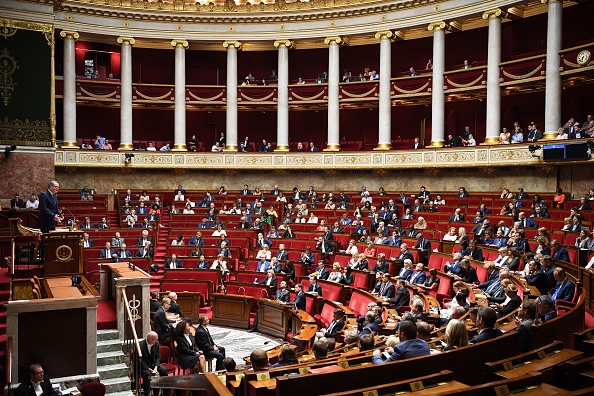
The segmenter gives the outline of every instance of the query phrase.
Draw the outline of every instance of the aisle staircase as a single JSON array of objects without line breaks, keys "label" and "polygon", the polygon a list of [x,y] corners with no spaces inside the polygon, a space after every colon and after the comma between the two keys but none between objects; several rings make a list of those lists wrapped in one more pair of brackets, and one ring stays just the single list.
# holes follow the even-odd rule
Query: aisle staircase
[{"label": "aisle staircase", "polygon": [[157,230],[157,240],[154,249],[154,255],[153,259],[154,263],[158,264],[160,269],[158,273],[151,272],[152,277],[151,282],[151,290],[158,290],[160,281],[163,277],[163,270],[166,258],[166,250],[169,224],[170,220],[170,214],[164,207]]},{"label": "aisle staircase", "polygon": [[120,226],[120,219],[119,212],[116,208],[116,210],[108,210],[107,213],[107,219],[109,222],[111,228],[119,228]]},{"label": "aisle staircase", "polygon": [[101,382],[107,387],[107,395],[116,396],[132,396],[131,385],[128,375],[128,368],[126,364],[126,357],[122,351],[122,344],[119,338],[119,334],[117,329],[112,329],[108,330],[97,330],[97,367]]}]

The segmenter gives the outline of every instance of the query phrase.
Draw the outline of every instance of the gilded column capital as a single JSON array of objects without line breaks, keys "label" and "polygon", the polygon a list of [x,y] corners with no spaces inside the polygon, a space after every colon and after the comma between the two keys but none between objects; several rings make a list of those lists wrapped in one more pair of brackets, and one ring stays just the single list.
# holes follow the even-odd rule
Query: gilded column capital
[{"label": "gilded column capital", "polygon": [[65,38],[70,38],[76,40],[78,40],[79,36],[79,33],[75,31],[63,30],[60,33],[60,37]]},{"label": "gilded column capital", "polygon": [[328,37],[324,39],[324,42],[326,45],[335,44],[339,45],[344,43],[344,40],[339,36],[331,36],[333,37]]},{"label": "gilded column capital", "polygon": [[130,45],[134,45],[135,43],[135,39],[131,37],[129,37],[121,36],[117,38],[117,43],[122,44],[126,43]]},{"label": "gilded column capital", "polygon": [[432,31],[444,30],[448,30],[450,29],[450,25],[447,23],[443,21],[435,21],[437,22],[433,22],[428,25],[427,30]]},{"label": "gilded column capital", "polygon": [[275,48],[279,48],[282,46],[284,46],[288,48],[288,49],[292,49],[295,48],[295,42],[291,40],[285,39],[281,39],[283,40],[277,40],[274,42],[274,46]]},{"label": "gilded column capital", "polygon": [[391,39],[394,37],[394,33],[392,31],[388,30],[384,31],[380,31],[375,34],[375,38],[380,40],[383,39]]},{"label": "gilded column capital", "polygon": [[541,0],[541,3],[543,4],[556,3],[561,1],[559,0]]},{"label": "gilded column capital", "polygon": [[223,43],[223,47],[227,49],[230,47],[233,47],[239,50],[241,50],[242,46],[242,43],[238,41],[230,40],[232,41],[224,41]]},{"label": "gilded column capital", "polygon": [[175,48],[176,47],[181,46],[186,49],[190,48],[189,47],[188,41],[183,39],[175,39],[171,41],[171,45]]},{"label": "gilded column capital", "polygon": [[507,17],[507,13],[503,11],[503,10],[499,8],[494,8],[496,9],[491,9],[484,12],[482,16],[482,19],[487,20],[487,19],[500,18],[502,19]]}]

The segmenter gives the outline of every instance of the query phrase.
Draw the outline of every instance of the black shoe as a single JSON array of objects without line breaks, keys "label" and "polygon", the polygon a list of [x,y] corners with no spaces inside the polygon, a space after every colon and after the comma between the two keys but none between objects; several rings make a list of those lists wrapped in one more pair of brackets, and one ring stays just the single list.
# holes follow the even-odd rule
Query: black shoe
[{"label": "black shoe", "polygon": [[257,327],[253,327],[252,329],[248,330],[248,332],[257,332]]}]

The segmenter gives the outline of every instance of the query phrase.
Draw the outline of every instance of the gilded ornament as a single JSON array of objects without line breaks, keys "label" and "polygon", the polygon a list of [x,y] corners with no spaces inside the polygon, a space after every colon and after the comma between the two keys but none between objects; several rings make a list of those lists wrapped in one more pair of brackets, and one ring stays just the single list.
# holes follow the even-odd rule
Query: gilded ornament
[{"label": "gilded ornament", "polygon": [[0,92],[2,96],[3,102],[5,106],[8,106],[10,98],[15,89],[16,84],[13,81],[13,75],[19,67],[16,61],[10,54],[7,48],[5,47],[0,55]]}]

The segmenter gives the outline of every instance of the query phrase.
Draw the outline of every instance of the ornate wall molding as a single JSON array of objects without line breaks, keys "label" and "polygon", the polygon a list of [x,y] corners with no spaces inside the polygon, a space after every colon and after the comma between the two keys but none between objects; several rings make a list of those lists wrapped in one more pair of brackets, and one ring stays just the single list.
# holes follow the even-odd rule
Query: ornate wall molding
[{"label": "ornate wall molding", "polygon": [[[277,153],[248,153],[244,154],[222,153],[206,153],[154,152],[134,151],[135,157],[129,165],[124,162],[124,153],[111,151],[56,150],[55,167],[105,168],[160,169],[263,170],[273,170],[281,168],[296,170],[352,170],[354,166],[358,169],[377,170],[381,169],[386,170],[431,168],[477,168],[486,169],[521,165],[526,166],[548,166],[553,164],[541,160],[539,156],[530,154],[527,144],[507,146],[478,146],[474,148],[459,148],[455,149],[439,148],[431,149],[376,152],[376,151],[302,153],[291,152],[285,154]],[[582,163],[594,164],[594,159]]]}]

